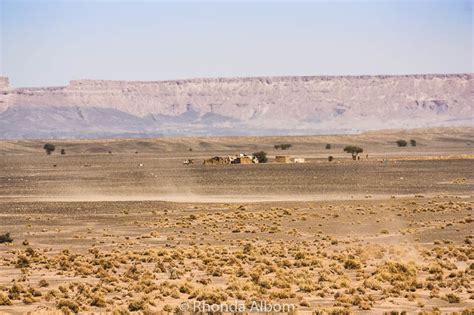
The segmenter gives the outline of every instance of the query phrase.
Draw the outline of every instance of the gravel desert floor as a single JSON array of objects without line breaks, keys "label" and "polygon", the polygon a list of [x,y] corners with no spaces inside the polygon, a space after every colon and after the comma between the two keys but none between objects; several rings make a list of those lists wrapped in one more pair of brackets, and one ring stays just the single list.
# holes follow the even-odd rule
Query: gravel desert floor
[{"label": "gravel desert floor", "polygon": [[[0,141],[0,314],[109,312],[119,314],[134,313],[181,313],[230,311],[234,313],[294,313],[307,314],[456,313],[472,314],[474,310],[473,194],[474,180],[474,129],[438,129],[434,130],[392,131],[342,136],[127,139],[93,140],[48,140],[56,145],[56,151],[48,157],[42,148],[46,141]],[[261,151],[268,152],[269,163],[246,165],[202,165],[203,158]],[[346,145],[357,145],[364,149],[360,160],[353,161],[342,149]],[[278,164],[273,157],[281,154],[305,158],[305,163]],[[416,139],[417,146],[397,147],[397,139]],[[274,150],[273,145],[282,143],[293,144],[289,151]],[[184,166],[183,159],[194,158],[195,165]],[[218,305],[221,309],[206,309]]]}]

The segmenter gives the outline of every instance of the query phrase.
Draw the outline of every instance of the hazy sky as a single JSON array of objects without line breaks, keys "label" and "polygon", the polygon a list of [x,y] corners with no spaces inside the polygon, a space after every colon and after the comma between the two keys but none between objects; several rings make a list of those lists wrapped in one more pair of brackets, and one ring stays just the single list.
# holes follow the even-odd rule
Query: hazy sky
[{"label": "hazy sky", "polygon": [[305,2],[301,3],[287,2],[221,2],[199,3],[144,1],[42,1],[0,0],[0,47],[0,75],[9,76],[12,86],[45,86],[66,85],[70,79],[90,78],[96,79],[159,80],[205,77],[296,75],[331,75],[445,73],[473,72],[473,1],[425,1]]}]

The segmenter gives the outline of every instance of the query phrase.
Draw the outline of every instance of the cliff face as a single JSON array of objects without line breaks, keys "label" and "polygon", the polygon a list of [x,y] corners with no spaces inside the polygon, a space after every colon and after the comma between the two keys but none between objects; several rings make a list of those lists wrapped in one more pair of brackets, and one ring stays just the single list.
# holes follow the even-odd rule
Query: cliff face
[{"label": "cliff face", "polygon": [[208,79],[150,82],[85,80],[71,81],[70,86],[51,88],[23,88],[12,90],[7,100],[0,104],[0,111],[22,110],[28,112],[40,111],[47,116],[47,108],[65,107],[75,112],[79,108],[93,108],[123,112],[140,118],[144,125],[141,131],[162,134],[211,133],[246,134],[266,134],[290,132],[296,133],[347,132],[370,129],[470,124],[473,116],[474,82],[472,74],[454,75],[361,76],[309,77],[280,77]]},{"label": "cliff face", "polygon": [[9,79],[6,77],[0,77],[0,91],[5,90],[7,90],[9,87]]}]

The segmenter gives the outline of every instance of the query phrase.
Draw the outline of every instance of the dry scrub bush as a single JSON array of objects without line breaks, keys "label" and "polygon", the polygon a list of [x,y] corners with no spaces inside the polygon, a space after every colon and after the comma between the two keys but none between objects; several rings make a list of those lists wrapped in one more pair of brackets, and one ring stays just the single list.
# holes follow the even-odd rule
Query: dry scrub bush
[{"label": "dry scrub bush", "polygon": [[378,267],[375,273],[375,279],[384,282],[388,282],[394,285],[401,285],[402,287],[406,287],[412,283],[416,282],[416,278],[417,272],[414,264],[405,264],[398,262],[385,262],[384,264]]},{"label": "dry scrub bush", "polygon": [[7,306],[12,304],[12,303],[8,295],[3,292],[0,292],[0,306]]}]

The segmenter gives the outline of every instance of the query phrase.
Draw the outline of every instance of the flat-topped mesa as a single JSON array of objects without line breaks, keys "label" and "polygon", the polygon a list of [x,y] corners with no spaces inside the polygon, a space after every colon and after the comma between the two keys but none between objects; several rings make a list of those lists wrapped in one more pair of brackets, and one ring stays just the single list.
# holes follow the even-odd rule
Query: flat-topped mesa
[{"label": "flat-topped mesa", "polygon": [[474,73],[462,73],[458,74],[424,74],[402,75],[367,75],[319,76],[273,76],[251,77],[237,77],[201,78],[174,80],[138,81],[120,80],[101,80],[87,79],[71,80],[67,88],[76,88],[94,86],[109,87],[114,88],[132,85],[176,85],[194,83],[245,83],[249,82],[260,83],[265,83],[269,84],[273,82],[307,82],[312,81],[345,80],[359,80],[382,79],[404,79],[408,78],[415,79],[436,79],[457,78],[466,80],[470,80],[474,79]]},{"label": "flat-topped mesa", "polygon": [[0,90],[8,90],[9,88],[9,81],[8,77],[6,77],[0,76]]},{"label": "flat-topped mesa", "polygon": [[[146,134],[175,135],[260,134],[315,133],[352,132],[375,129],[471,125],[474,118],[473,114],[474,74],[438,74],[359,76],[302,76],[211,78],[165,81],[74,80],[64,87],[35,87],[4,90],[0,92],[0,137],[26,137],[75,135]],[[52,117],[57,120],[51,124]]]}]

